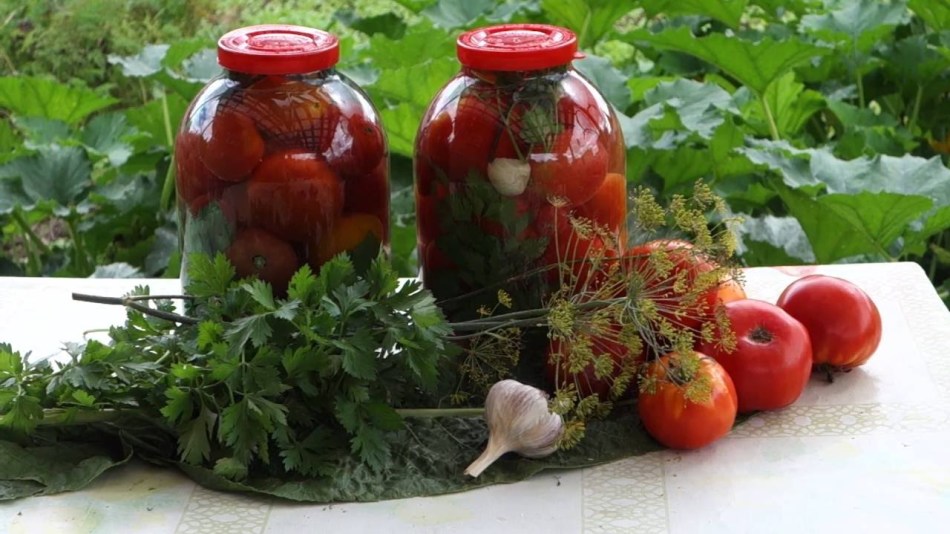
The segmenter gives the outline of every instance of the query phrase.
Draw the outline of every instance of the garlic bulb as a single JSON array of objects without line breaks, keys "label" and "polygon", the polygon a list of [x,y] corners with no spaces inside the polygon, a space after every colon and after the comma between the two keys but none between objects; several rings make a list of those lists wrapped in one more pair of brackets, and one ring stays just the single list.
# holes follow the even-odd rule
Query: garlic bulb
[{"label": "garlic bulb", "polygon": [[539,389],[509,379],[497,382],[490,389],[485,402],[485,419],[489,428],[489,440],[485,451],[465,470],[465,474],[476,478],[490,465],[505,453],[513,451],[530,458],[537,458],[549,455],[555,451],[564,427],[561,416],[550,412],[548,406],[547,395]]},{"label": "garlic bulb", "polygon": [[496,158],[487,166],[487,175],[494,188],[503,196],[517,196],[523,193],[527,186],[530,176],[531,169],[528,162],[513,158]]}]

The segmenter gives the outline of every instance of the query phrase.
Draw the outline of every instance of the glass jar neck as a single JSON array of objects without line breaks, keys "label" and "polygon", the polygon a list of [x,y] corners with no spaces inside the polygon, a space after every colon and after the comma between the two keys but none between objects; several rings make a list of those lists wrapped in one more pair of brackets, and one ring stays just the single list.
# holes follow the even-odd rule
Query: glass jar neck
[{"label": "glass jar neck", "polygon": [[505,85],[522,82],[528,80],[560,75],[567,73],[573,67],[569,64],[565,64],[543,69],[516,71],[481,69],[476,69],[465,66],[461,67],[464,75],[499,85]]}]

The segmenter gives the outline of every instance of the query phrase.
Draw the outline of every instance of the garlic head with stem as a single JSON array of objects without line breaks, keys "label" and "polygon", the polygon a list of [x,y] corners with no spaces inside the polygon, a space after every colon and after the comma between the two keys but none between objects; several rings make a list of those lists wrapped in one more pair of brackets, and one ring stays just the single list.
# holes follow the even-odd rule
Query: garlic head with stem
[{"label": "garlic head with stem", "polygon": [[480,456],[466,468],[465,474],[476,478],[488,467],[507,452],[515,452],[528,458],[538,458],[550,455],[557,450],[558,441],[564,430],[564,424],[561,416],[550,411],[548,405],[548,395],[539,389],[507,378],[496,383],[490,388],[485,401],[485,411],[484,416],[489,428],[489,440],[486,448]]}]

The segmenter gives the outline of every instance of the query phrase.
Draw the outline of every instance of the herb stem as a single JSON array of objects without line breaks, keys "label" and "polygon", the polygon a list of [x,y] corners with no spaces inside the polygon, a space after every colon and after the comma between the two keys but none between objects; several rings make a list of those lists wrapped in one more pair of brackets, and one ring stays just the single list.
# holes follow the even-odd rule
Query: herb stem
[{"label": "herb stem", "polygon": [[154,309],[142,304],[128,297],[117,298],[77,293],[72,293],[73,300],[101,304],[125,306],[136,310],[146,315],[174,322],[185,324],[198,324],[199,321],[193,318],[170,312]]},{"label": "herb stem", "polygon": [[782,139],[772,110],[766,98],[763,95],[760,100],[773,140],[778,141]]},{"label": "herb stem", "polygon": [[913,132],[916,127],[917,121],[919,117],[919,113],[922,100],[923,96],[923,85],[918,84],[914,102],[910,119],[908,125],[908,129],[913,136]]},{"label": "herb stem", "polygon": [[484,408],[471,408],[439,409],[420,408],[418,409],[398,409],[394,410],[402,417],[421,418],[454,417],[476,417],[484,415]]},{"label": "herb stem", "polygon": [[72,215],[66,218],[67,228],[73,243],[74,254],[77,265],[77,269],[84,275],[91,274],[92,269],[89,263],[89,259],[86,254],[82,237],[76,225],[75,219]]},{"label": "herb stem", "polygon": [[12,211],[11,215],[15,223],[24,233],[26,237],[25,242],[28,252],[28,262],[30,274],[36,276],[40,274],[42,266],[41,253],[49,254],[50,250],[42,240],[36,235],[31,226],[24,216],[21,208],[18,206]]},{"label": "herb stem", "polygon": [[76,425],[106,422],[110,422],[116,420],[123,412],[111,409],[91,410],[74,410],[53,408],[44,410],[43,414],[43,418],[37,421],[38,425],[44,426],[63,425]]},{"label": "herb stem", "polygon": [[862,110],[866,106],[864,85],[863,84],[863,78],[859,70],[857,70],[856,75],[856,83],[858,92],[859,100],[859,105]]}]

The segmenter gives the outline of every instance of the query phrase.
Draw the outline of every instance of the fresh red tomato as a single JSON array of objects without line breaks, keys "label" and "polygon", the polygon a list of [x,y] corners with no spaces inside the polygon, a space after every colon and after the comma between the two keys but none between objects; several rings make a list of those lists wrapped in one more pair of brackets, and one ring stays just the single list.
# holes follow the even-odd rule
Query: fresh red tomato
[{"label": "fresh red tomato", "polygon": [[343,206],[343,185],[329,166],[318,155],[300,150],[288,150],[273,154],[263,161],[247,184],[247,202],[249,223],[266,229],[289,241],[304,242],[320,236],[341,214]]},{"label": "fresh red tomato", "polygon": [[[547,383],[562,389],[573,382],[581,396],[597,395],[602,401],[609,400],[612,385],[626,368],[634,368],[644,361],[644,352],[633,355],[627,347],[619,341],[619,327],[616,327],[613,335],[593,339],[593,351],[595,356],[608,355],[612,361],[612,367],[609,373],[598,377],[593,364],[589,364],[580,372],[571,374],[568,359],[571,348],[569,344],[556,339],[551,340],[545,364],[545,374]],[[636,389],[636,375],[634,373],[628,393]]]},{"label": "fresh red tomato", "polygon": [[531,179],[529,187],[544,198],[557,197],[564,199],[569,207],[578,206],[591,199],[601,186],[607,174],[607,153],[598,138],[596,131],[576,128],[558,134],[549,152],[530,154],[529,159],[531,170]]},{"label": "fresh red tomato", "polygon": [[[712,260],[696,252],[692,244],[686,241],[674,239],[667,240],[663,239],[648,242],[637,246],[628,251],[627,265],[642,276],[649,296],[656,304],[661,315],[679,328],[699,329],[703,321],[711,317],[717,304],[718,287],[713,285],[699,296],[692,306],[683,306],[684,293],[676,291],[673,286],[680,273],[685,271],[685,278],[690,285],[696,282],[700,276],[717,268]],[[673,270],[665,277],[659,277],[654,262],[649,259],[650,255],[660,250],[665,250],[669,259],[673,264]]]},{"label": "fresh red tomato", "polygon": [[234,266],[239,278],[256,277],[271,284],[276,294],[285,294],[290,279],[299,267],[297,256],[291,244],[264,230],[253,228],[246,228],[238,231],[232,243],[226,252],[227,257]]},{"label": "fresh red tomato", "polygon": [[851,282],[837,277],[816,274],[803,277],[791,283],[779,297],[777,305],[801,322],[808,331],[812,345],[814,364],[846,370],[862,365],[873,355],[880,343],[882,332],[882,323],[878,307],[863,290]]},{"label": "fresh red tomato", "polygon": [[267,76],[256,82],[235,97],[234,107],[257,124],[266,139],[274,150],[289,149],[299,149],[321,154],[330,147],[340,118],[340,110],[333,102],[325,87],[279,76]]},{"label": "fresh red tomato", "polygon": [[311,267],[317,272],[322,264],[341,253],[353,250],[371,236],[381,242],[383,238],[384,227],[379,218],[374,215],[360,213],[358,214],[346,215],[337,220],[325,235],[311,243],[309,250]]},{"label": "fresh red tomato", "polygon": [[198,144],[201,160],[208,169],[221,180],[233,182],[245,180],[250,175],[263,157],[265,149],[264,141],[251,119],[239,112],[219,109],[201,135],[203,142]]},{"label": "fresh red tomato", "polygon": [[627,181],[624,175],[609,172],[598,190],[591,199],[576,208],[575,213],[578,217],[586,218],[610,232],[617,233],[626,226],[627,206]]},{"label": "fresh red tomato", "polygon": [[[694,376],[678,376],[685,373],[676,363],[678,355],[674,353],[663,356],[649,365],[647,375],[655,386],[651,389],[641,387],[638,399],[638,410],[641,420],[649,434],[665,446],[676,449],[694,449],[703,447],[728,434],[734,424],[737,413],[737,396],[735,386],[725,369],[714,360],[700,353],[694,353],[700,360],[698,369]],[[686,393],[688,386],[698,380],[708,381],[708,398],[691,400]]]},{"label": "fresh red tomato", "polygon": [[734,351],[728,352],[717,342],[701,344],[699,351],[715,359],[726,371],[734,383],[738,398],[738,409],[740,413],[761,410],[773,410],[788,406],[799,398],[809,379],[812,367],[812,350],[808,333],[802,324],[779,307],[759,300],[746,299],[725,304],[725,311],[737,343]]},{"label": "fresh red tomato", "polygon": [[177,136],[175,142],[176,188],[178,196],[187,206],[190,212],[195,215],[199,212],[213,199],[219,196],[228,183],[218,180],[204,164],[200,158],[202,139],[198,134],[188,131],[183,131]]},{"label": "fresh red tomato", "polygon": [[717,300],[721,303],[725,304],[731,302],[742,300],[747,298],[746,292],[740,283],[731,277],[728,277],[720,283],[717,290]]},{"label": "fresh red tomato", "polygon": [[379,125],[370,119],[363,113],[340,119],[340,128],[343,133],[335,138],[325,153],[328,161],[334,169],[347,178],[362,176],[371,172],[384,159],[386,150],[384,134]]}]

